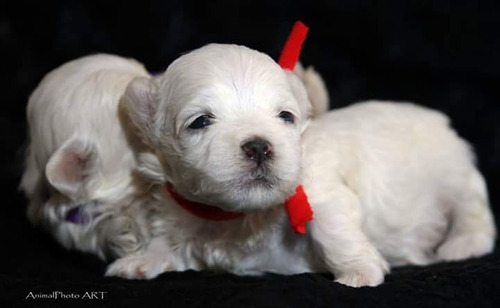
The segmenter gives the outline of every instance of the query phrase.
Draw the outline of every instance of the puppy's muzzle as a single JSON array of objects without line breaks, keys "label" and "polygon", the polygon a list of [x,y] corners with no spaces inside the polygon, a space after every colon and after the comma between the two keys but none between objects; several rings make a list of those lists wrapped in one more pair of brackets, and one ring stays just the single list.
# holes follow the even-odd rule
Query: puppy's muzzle
[{"label": "puppy's muzzle", "polygon": [[263,139],[259,138],[255,138],[251,140],[244,143],[241,147],[247,158],[257,163],[258,167],[265,161],[271,158],[273,154],[271,144],[267,141]]}]

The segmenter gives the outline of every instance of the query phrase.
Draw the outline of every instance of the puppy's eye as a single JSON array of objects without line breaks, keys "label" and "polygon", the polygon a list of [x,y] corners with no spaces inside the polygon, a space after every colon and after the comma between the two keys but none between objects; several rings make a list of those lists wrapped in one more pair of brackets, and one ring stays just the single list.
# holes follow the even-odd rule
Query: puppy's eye
[{"label": "puppy's eye", "polygon": [[210,116],[206,115],[202,115],[204,116],[200,116],[193,121],[188,127],[188,128],[193,129],[201,129],[212,124],[212,120]]},{"label": "puppy's eye", "polygon": [[285,122],[290,123],[294,123],[294,117],[290,112],[286,111],[282,111],[281,113],[280,111],[279,117],[285,121]]}]

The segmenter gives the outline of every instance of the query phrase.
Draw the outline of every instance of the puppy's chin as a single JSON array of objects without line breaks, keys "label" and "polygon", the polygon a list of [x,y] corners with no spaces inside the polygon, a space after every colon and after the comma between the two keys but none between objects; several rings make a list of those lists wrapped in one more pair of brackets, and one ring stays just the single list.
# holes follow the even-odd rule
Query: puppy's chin
[{"label": "puppy's chin", "polygon": [[239,181],[228,187],[228,191],[223,192],[211,200],[217,201],[217,206],[229,211],[245,212],[260,211],[269,209],[273,207],[281,205],[294,193],[296,186],[296,182],[285,183],[278,181],[274,181],[264,178],[257,177],[255,178],[242,181]]},{"label": "puppy's chin", "polygon": [[293,192],[287,193],[275,188],[269,188],[263,185],[257,184],[249,184],[249,186],[245,188],[236,188],[232,191],[232,195],[223,199],[217,204],[222,208],[229,211],[244,212],[260,211],[269,209],[276,206],[283,204],[285,201]]}]

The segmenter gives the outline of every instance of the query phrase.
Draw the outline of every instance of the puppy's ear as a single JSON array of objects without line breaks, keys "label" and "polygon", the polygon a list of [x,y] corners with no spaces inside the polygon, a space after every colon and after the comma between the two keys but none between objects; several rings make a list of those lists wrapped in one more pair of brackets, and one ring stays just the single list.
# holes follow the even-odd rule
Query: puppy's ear
[{"label": "puppy's ear", "polygon": [[156,144],[155,132],[153,128],[154,118],[157,107],[157,99],[158,87],[156,83],[153,79],[144,77],[135,77],[129,84],[126,89],[123,102],[125,107],[128,111],[130,118],[139,131],[140,136],[146,144],[153,146]]},{"label": "puppy's ear", "polygon": [[315,117],[319,116],[324,113],[329,109],[329,96],[327,88],[325,83],[323,79],[319,73],[310,65],[304,72],[302,79],[306,88],[307,93],[312,105],[312,116]]},{"label": "puppy's ear", "polygon": [[163,184],[168,180],[162,167],[162,165],[158,157],[154,154],[145,152],[140,154],[138,160],[138,164],[137,171],[149,182],[153,184]]},{"label": "puppy's ear", "polygon": [[73,200],[91,199],[92,194],[97,190],[101,182],[100,161],[96,146],[92,141],[76,138],[78,139],[72,139],[67,142],[52,155],[47,164],[45,171],[48,182],[57,190],[69,198]]},{"label": "puppy's ear", "polygon": [[293,73],[298,76],[302,81],[304,73],[304,68],[301,62],[299,61],[298,61],[295,66]]},{"label": "puppy's ear", "polygon": [[307,67],[305,70],[300,62],[295,65],[294,74],[298,76],[301,80],[305,86],[308,97],[311,103],[312,109],[312,117],[316,117],[324,113],[328,110],[329,106],[329,96],[326,85],[323,79],[319,73],[311,66]]}]

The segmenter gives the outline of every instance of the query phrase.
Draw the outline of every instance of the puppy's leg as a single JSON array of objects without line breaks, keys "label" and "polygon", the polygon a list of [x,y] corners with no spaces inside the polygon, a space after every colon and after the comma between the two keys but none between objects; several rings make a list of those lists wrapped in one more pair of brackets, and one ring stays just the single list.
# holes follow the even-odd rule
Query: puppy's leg
[{"label": "puppy's leg", "polygon": [[156,277],[162,273],[173,270],[172,254],[165,239],[160,237],[156,237],[151,240],[144,251],[118,259],[109,265],[104,276],[115,276],[128,279],[151,279]]},{"label": "puppy's leg", "polygon": [[464,187],[457,187],[457,195],[462,197],[455,201],[451,209],[451,214],[452,224],[446,240],[437,250],[438,259],[448,261],[465,259],[471,257],[479,257],[492,251],[494,245],[496,232],[493,217],[490,209],[484,180],[477,170],[473,170],[468,181]]},{"label": "puppy's leg", "polygon": [[327,267],[331,270],[336,277],[336,281],[345,285],[354,287],[371,286],[377,286],[383,282],[385,273],[389,271],[388,264],[370,242],[363,232],[361,224],[361,208],[357,196],[346,187],[340,185],[336,187],[322,187],[322,194],[315,193],[311,189],[310,202],[314,209],[314,219],[311,223],[311,232],[313,240],[319,252],[323,257]]},{"label": "puppy's leg", "polygon": [[138,253],[144,250],[147,242],[147,236],[139,224],[137,216],[136,217],[128,216],[127,213],[120,213],[120,215],[112,216],[105,221],[101,223],[101,227],[95,231],[98,235],[99,244],[103,251],[103,258],[108,259],[114,259]]}]

